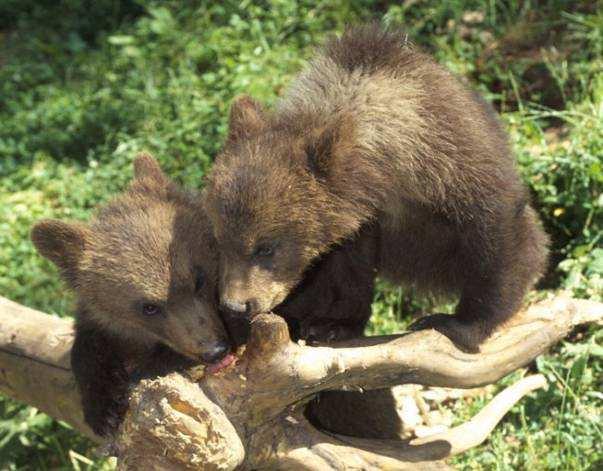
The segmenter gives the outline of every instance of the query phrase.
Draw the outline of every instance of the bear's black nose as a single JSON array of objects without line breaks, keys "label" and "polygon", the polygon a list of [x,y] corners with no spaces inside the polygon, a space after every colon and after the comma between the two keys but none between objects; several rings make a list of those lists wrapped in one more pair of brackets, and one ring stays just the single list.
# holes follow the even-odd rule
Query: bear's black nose
[{"label": "bear's black nose", "polygon": [[230,346],[227,342],[223,341],[219,341],[208,347],[206,351],[201,355],[201,359],[204,363],[209,364],[215,363],[224,358],[228,354],[230,350]]}]

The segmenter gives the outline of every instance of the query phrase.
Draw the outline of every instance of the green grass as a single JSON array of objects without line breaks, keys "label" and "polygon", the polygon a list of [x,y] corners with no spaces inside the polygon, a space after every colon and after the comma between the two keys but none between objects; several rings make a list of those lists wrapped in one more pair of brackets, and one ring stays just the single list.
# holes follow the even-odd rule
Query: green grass
[{"label": "green grass", "polygon": [[[27,235],[33,222],[42,217],[86,219],[94,207],[122,188],[131,176],[131,163],[136,152],[145,148],[157,155],[167,172],[185,184],[198,188],[225,135],[228,106],[235,94],[248,93],[271,104],[327,34],[340,31],[345,23],[376,19],[406,26],[410,38],[479,89],[501,112],[517,154],[519,166],[554,245],[550,270],[539,288],[545,290],[567,289],[577,296],[601,299],[603,288],[603,73],[603,10],[594,3],[554,0],[497,2],[482,0],[442,2],[429,0],[419,2],[347,1],[320,2],[296,0],[202,2],[100,0],[95,2],[65,1],[3,0],[0,5],[0,294],[22,303],[57,315],[69,314],[73,301],[52,267],[35,254]],[[548,390],[534,393],[511,411],[486,444],[454,460],[461,469],[596,469],[603,459],[601,444],[602,380],[601,333],[592,328],[580,332],[537,361],[533,368],[544,373],[551,382]],[[90,443],[62,424],[6,398],[0,398],[0,469],[102,469],[110,466],[94,456]],[[434,308],[434,301],[414,300],[412,294],[381,282],[375,299],[371,333],[388,333],[404,328],[413,313]],[[458,421],[469,418],[487,398],[456,406]]]}]

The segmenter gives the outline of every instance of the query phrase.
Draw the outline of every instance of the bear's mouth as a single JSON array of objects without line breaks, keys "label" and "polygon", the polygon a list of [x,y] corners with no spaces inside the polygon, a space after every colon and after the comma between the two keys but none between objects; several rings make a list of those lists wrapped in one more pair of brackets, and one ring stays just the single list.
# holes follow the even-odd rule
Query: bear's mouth
[{"label": "bear's mouth", "polygon": [[210,374],[215,374],[231,365],[232,363],[236,361],[236,357],[233,353],[229,353],[224,357],[220,360],[207,366],[205,371]]}]

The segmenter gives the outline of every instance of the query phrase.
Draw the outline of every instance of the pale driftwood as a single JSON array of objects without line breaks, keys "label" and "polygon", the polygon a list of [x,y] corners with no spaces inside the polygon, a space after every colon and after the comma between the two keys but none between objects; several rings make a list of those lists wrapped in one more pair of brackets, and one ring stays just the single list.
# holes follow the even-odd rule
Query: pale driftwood
[{"label": "pale driftwood", "polygon": [[71,320],[45,314],[0,297],[0,392],[33,406],[60,420],[64,420],[89,437],[98,439],[84,421],[70,365],[70,352],[73,341],[73,324]]},{"label": "pale driftwood", "polygon": [[[130,409],[115,445],[122,469],[327,469],[442,469],[446,467],[440,460],[481,443],[508,409],[530,390],[545,385],[541,376],[525,378],[496,397],[493,402],[469,422],[445,433],[405,442],[361,439],[330,435],[317,430],[304,419],[300,406],[314,394],[322,390],[347,388],[368,389],[411,383],[456,387],[471,387],[493,382],[531,361],[569,333],[574,326],[590,322],[600,322],[603,317],[603,303],[558,297],[534,305],[516,316],[513,322],[483,345],[480,355],[462,353],[436,331],[416,332],[408,335],[360,339],[352,346],[328,347],[308,347],[291,343],[285,323],[275,316],[263,315],[255,319],[247,350],[235,365],[216,375],[196,377],[198,385],[177,374],[142,383],[134,389]],[[30,310],[0,298],[0,391],[39,408],[90,435],[90,430],[82,423],[79,402],[69,368],[68,353],[72,335],[70,322]]]}]

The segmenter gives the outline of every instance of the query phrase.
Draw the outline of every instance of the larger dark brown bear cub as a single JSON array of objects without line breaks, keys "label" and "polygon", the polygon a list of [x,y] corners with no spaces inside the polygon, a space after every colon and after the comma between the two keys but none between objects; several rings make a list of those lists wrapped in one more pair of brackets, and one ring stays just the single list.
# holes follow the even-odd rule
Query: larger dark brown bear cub
[{"label": "larger dark brown bear cub", "polygon": [[135,179],[129,189],[102,209],[89,224],[73,223],[51,220],[39,222],[32,231],[32,238],[39,252],[58,266],[64,278],[77,295],[78,306],[76,314],[75,340],[71,357],[72,368],[81,394],[85,419],[95,432],[102,436],[114,431],[127,407],[127,392],[133,377],[157,374],[196,363],[219,364],[229,357],[229,343],[217,309],[217,260],[214,243],[209,224],[195,196],[184,192],[165,177],[155,160],[148,156],[140,156],[135,163]]},{"label": "larger dark brown bear cub", "polygon": [[367,26],[348,30],[340,39],[332,39],[296,80],[273,112],[265,112],[250,98],[239,99],[232,107],[228,140],[211,173],[205,201],[220,248],[220,290],[222,303],[232,310],[250,313],[274,310],[289,295],[315,260],[358,232],[368,222],[379,226],[379,274],[392,281],[409,284],[423,291],[459,294],[460,300],[454,316],[432,317],[421,326],[438,328],[466,351],[476,351],[481,341],[519,308],[524,295],[543,271],[546,263],[547,240],[528,201],[527,192],[519,177],[503,129],[491,108],[452,74],[407,43],[404,33]]}]

